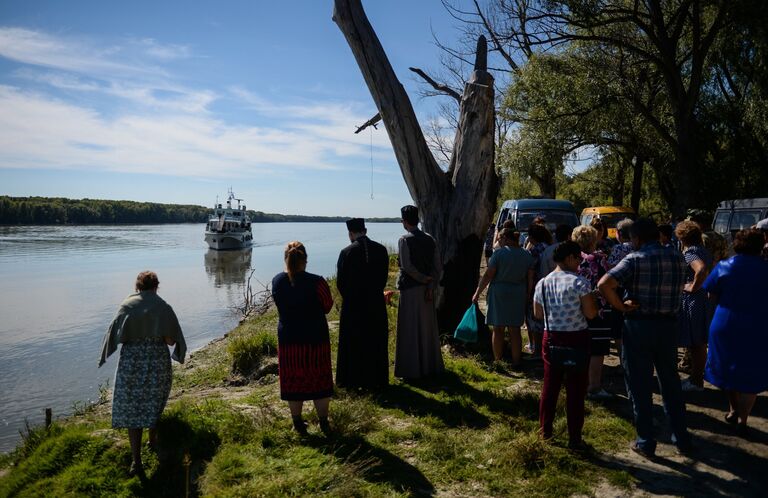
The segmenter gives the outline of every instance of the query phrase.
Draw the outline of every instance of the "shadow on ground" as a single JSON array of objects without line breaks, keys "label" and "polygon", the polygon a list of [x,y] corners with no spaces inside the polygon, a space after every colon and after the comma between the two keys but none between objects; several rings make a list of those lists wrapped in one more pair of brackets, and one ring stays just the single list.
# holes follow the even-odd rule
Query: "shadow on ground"
[{"label": "shadow on ground", "polygon": [[305,439],[305,443],[327,454],[331,454],[345,464],[357,469],[357,474],[370,483],[387,483],[400,493],[405,493],[409,496],[432,496],[436,493],[434,486],[419,469],[396,455],[378,446],[372,444],[360,436],[341,436],[331,439],[321,436],[311,435]]}]

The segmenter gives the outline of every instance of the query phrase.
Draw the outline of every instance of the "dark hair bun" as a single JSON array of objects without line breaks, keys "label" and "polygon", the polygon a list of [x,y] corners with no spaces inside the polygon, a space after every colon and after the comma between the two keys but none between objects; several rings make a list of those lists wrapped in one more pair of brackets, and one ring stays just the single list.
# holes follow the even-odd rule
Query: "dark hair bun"
[{"label": "dark hair bun", "polygon": [[578,243],[571,240],[567,240],[558,244],[555,249],[553,255],[553,260],[557,263],[563,262],[569,256],[581,257],[581,248]]}]

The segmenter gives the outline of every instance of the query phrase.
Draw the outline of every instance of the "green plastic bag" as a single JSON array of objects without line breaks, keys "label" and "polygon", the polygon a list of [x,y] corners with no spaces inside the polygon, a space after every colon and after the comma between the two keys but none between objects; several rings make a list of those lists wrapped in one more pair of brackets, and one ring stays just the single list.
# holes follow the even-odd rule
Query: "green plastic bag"
[{"label": "green plastic bag", "polygon": [[479,329],[477,304],[473,303],[465,313],[454,334],[455,339],[468,343],[475,343],[478,339],[478,333]]}]

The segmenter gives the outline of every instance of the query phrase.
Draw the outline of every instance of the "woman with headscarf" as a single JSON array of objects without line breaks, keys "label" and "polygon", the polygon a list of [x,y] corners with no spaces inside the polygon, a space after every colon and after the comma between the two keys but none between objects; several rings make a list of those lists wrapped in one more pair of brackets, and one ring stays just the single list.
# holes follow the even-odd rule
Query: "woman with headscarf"
[{"label": "woman with headscarf", "polygon": [[[130,474],[145,477],[141,456],[141,443],[144,427],[149,429],[149,447],[156,450],[158,438],[156,426],[167,402],[172,383],[171,358],[182,364],[186,353],[186,343],[177,318],[172,308],[157,293],[159,282],[157,275],[149,270],[137,275],[135,286],[136,292],[124,300],[103,340],[99,368],[121,343],[120,357],[114,383],[112,406],[112,428],[127,428],[132,456]],[[173,354],[169,356],[168,346],[175,346]]]},{"label": "woman with headscarf", "polygon": [[301,435],[307,435],[306,425],[302,417],[303,401],[313,400],[321,429],[327,435],[331,430],[328,419],[329,404],[333,391],[330,342],[328,324],[325,315],[332,309],[333,301],[328,284],[323,277],[306,272],[307,260],[307,251],[302,243],[296,241],[288,243],[284,253],[285,270],[272,279],[272,295],[279,314],[278,331],[278,362],[281,399],[288,402],[294,428]]}]

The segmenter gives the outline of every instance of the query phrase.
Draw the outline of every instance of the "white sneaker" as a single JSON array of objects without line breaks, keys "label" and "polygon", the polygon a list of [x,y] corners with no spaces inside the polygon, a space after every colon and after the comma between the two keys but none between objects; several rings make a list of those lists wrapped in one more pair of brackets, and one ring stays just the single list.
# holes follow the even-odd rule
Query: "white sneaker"
[{"label": "white sneaker", "polygon": [[692,383],[690,379],[686,379],[681,382],[682,391],[687,392],[700,392],[704,391],[704,387],[696,385],[697,384]]}]

